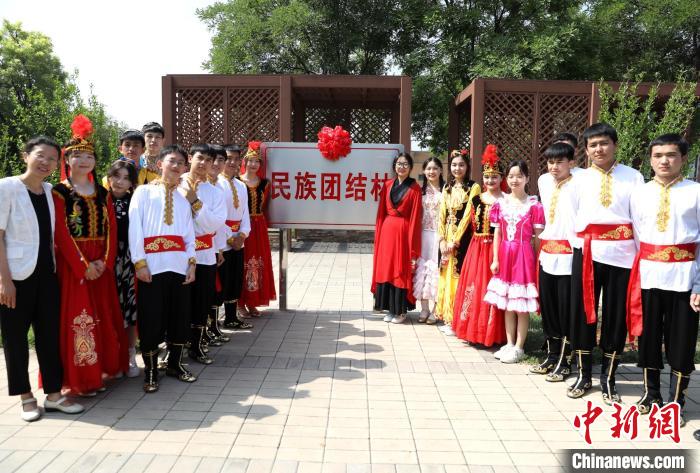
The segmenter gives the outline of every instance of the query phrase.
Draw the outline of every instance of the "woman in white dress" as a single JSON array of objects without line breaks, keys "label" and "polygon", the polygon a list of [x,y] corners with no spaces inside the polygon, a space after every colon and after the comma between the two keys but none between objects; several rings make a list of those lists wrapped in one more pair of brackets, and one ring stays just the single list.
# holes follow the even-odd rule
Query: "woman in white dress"
[{"label": "woman in white dress", "polygon": [[419,323],[435,323],[434,311],[437,295],[439,272],[439,243],[437,235],[437,222],[441,197],[441,190],[444,184],[442,161],[435,157],[430,157],[424,162],[422,167],[424,176],[422,188],[422,203],[423,207],[421,256],[417,262],[414,277],[414,295],[416,299],[421,301],[421,313],[418,320]]}]

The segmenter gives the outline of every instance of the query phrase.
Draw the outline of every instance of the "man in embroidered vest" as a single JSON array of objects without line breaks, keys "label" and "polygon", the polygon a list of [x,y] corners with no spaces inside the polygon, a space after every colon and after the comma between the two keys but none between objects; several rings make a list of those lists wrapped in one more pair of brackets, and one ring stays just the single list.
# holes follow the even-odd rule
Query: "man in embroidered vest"
[{"label": "man in embroidered vest", "polygon": [[[628,329],[631,337],[639,336],[638,366],[643,368],[644,394],[637,404],[641,414],[649,413],[654,404],[661,405],[660,372],[663,368],[662,342],[671,368],[668,402],[677,402],[682,409],[685,403],[685,394],[694,365],[700,306],[700,272],[698,268],[698,244],[700,240],[700,184],[683,178],[682,169],[687,160],[688,144],[679,134],[665,134],[650,143],[651,166],[655,174],[654,179],[634,191],[631,203],[633,224],[640,246],[631,277],[628,295]],[[685,424],[681,414],[680,425]]]},{"label": "man in embroidered vest", "polygon": [[195,231],[195,246],[197,262],[195,280],[192,287],[191,335],[189,353],[190,358],[204,364],[210,364],[214,361],[205,353],[204,340],[205,332],[209,311],[215,300],[216,292],[217,257],[218,250],[215,243],[216,232],[223,226],[226,219],[226,207],[221,190],[208,182],[208,175],[215,155],[208,144],[196,144],[191,147],[189,153],[190,172],[183,175],[179,189],[188,198],[192,192],[199,202],[192,205]]},{"label": "man in embroidered vest", "polygon": [[637,171],[616,161],[615,156],[617,137],[616,130],[607,124],[597,123],[584,130],[583,140],[590,167],[576,174],[575,187],[577,201],[575,223],[576,236],[571,242],[573,247],[571,299],[572,309],[570,329],[574,355],[578,364],[578,376],[567,392],[568,397],[579,398],[592,388],[592,350],[596,343],[598,303],[602,294],[600,349],[604,352],[600,378],[603,400],[607,405],[620,400],[615,387],[615,373],[624,348],[627,331],[626,322],[625,298],[630,272],[636,252],[630,213],[630,198],[634,189],[644,183],[642,175]]},{"label": "man in embroidered vest", "polygon": [[543,330],[546,336],[547,357],[541,364],[532,367],[529,371],[539,374],[547,374],[546,380],[553,382],[563,381],[569,374],[571,368],[568,358],[571,352],[570,345],[569,325],[571,314],[571,269],[573,252],[570,242],[574,237],[574,222],[576,197],[571,169],[574,165],[574,148],[567,143],[557,142],[546,149],[544,155],[547,161],[548,173],[539,177],[538,186],[544,210],[546,225],[540,237],[540,245],[538,279]]},{"label": "man in embroidered vest", "polygon": [[187,153],[178,144],[162,148],[157,164],[162,174],[161,178],[150,184],[140,186],[134,191],[129,210],[129,245],[138,280],[137,308],[140,345],[145,365],[145,380],[143,388],[146,393],[158,391],[158,378],[157,361],[158,346],[166,331],[170,351],[166,374],[185,382],[194,382],[197,378],[181,364],[184,345],[189,338],[191,301],[190,284],[195,280],[196,262],[193,217],[198,211],[198,200],[193,191],[185,198],[177,189],[182,175],[186,169]]}]

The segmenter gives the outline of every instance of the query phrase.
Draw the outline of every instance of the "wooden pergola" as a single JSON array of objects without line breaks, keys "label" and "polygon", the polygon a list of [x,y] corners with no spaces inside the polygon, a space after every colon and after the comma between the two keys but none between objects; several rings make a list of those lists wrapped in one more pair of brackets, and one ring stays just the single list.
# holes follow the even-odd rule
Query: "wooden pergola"
[{"label": "wooden pergola", "polygon": [[246,144],[249,140],[313,142],[322,126],[340,125],[349,130],[354,142],[377,143],[402,143],[408,152],[411,145],[411,78],[406,76],[344,76],[292,75],[167,75],[162,78],[163,91],[163,124],[166,131],[166,142],[177,142],[185,146],[200,142]]},{"label": "wooden pergola", "polygon": [[[483,79],[475,80],[459,94],[451,105],[449,118],[448,143],[450,149],[470,148],[472,164],[472,178],[481,179],[480,159],[485,145],[489,143],[497,144],[503,160],[524,159],[530,163],[530,192],[537,192],[536,182],[539,175],[546,171],[546,163],[542,156],[545,149],[551,144],[556,134],[567,131],[579,136],[587,126],[597,121],[600,105],[599,83],[587,81],[555,81]],[[659,87],[658,97],[661,108],[676,85],[672,83],[664,83]],[[579,165],[586,166],[584,147],[580,142],[576,155]],[[636,90],[638,96],[647,96],[652,83],[642,83]],[[608,82],[615,89],[619,87],[620,83]],[[695,93],[700,98],[700,83]]]}]

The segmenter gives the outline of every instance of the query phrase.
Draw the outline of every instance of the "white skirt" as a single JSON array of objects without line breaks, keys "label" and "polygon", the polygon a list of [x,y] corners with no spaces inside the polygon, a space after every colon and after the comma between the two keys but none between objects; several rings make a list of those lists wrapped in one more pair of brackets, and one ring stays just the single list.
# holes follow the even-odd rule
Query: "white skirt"
[{"label": "white skirt", "polygon": [[421,257],[417,260],[413,283],[413,293],[416,300],[426,299],[432,301],[437,300],[439,272],[438,259],[439,248],[437,232],[430,230],[422,230],[422,240]]}]

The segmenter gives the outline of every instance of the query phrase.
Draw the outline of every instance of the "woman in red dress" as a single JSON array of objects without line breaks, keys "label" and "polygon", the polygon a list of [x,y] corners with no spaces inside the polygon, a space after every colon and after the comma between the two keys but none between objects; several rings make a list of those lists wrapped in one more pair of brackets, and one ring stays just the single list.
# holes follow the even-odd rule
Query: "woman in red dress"
[{"label": "woman in red dress", "polygon": [[64,372],[63,386],[77,394],[91,395],[103,386],[103,374],[114,376],[128,369],[128,344],[117,293],[114,272],[117,240],[115,215],[106,190],[99,185],[95,170],[94,144],[86,140],[92,131],[92,126],[88,119],[79,115],[73,123],[74,138],[64,147],[64,171],[67,178],[53,188],[56,217],[55,237],[57,268],[61,297],[60,345]]},{"label": "woman in red dress", "polygon": [[503,196],[501,189],[502,173],[494,145],[488,145],[482,157],[482,172],[485,192],[473,197],[471,219],[473,236],[462,267],[470,269],[461,273],[455,297],[452,328],[457,337],[473,344],[478,344],[488,347],[506,342],[506,335],[503,311],[482,301],[492,275],[490,267],[493,259],[493,236],[495,228],[490,224],[490,207]]},{"label": "woman in red dress", "polygon": [[374,311],[389,311],[383,321],[398,324],[405,322],[407,311],[415,309],[416,300],[413,291],[413,277],[416,261],[421,255],[422,211],[422,190],[414,179],[409,176],[413,163],[412,157],[407,153],[402,153],[394,159],[393,167],[397,177],[386,181],[381,190],[376,219],[372,283],[371,290],[374,295]]},{"label": "woman in red dress", "polygon": [[244,251],[244,264],[243,287],[238,305],[239,312],[242,317],[260,316],[257,306],[268,306],[269,302],[276,299],[276,294],[269,241],[267,220],[264,214],[269,201],[270,183],[266,178],[261,178],[257,175],[261,165],[259,153],[260,142],[250,142],[248,149],[244,157],[245,165],[245,170],[241,179],[246,185],[248,193],[248,203],[250,216],[251,232],[245,242]]}]

